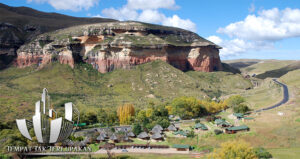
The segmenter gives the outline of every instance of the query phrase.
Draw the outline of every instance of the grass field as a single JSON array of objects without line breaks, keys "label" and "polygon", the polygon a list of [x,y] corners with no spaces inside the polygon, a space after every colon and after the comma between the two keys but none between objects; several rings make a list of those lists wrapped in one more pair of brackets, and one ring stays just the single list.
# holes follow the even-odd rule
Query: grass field
[{"label": "grass field", "polygon": [[261,81],[258,87],[256,87],[253,89],[241,92],[240,94],[246,98],[246,101],[250,108],[255,110],[261,108],[267,107],[277,103],[282,100],[283,96],[282,91],[283,93],[281,86],[280,86],[272,81],[273,80],[269,78]]},{"label": "grass field", "polygon": [[297,148],[284,148],[272,149],[268,149],[268,151],[272,154],[275,159],[299,159],[300,153],[300,149],[299,147]]}]

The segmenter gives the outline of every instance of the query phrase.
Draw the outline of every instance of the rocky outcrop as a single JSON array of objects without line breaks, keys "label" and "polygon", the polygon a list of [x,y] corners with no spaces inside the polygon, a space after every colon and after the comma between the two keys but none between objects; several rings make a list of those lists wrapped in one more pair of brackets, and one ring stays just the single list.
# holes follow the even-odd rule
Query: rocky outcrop
[{"label": "rocky outcrop", "polygon": [[91,64],[94,68],[103,73],[119,69],[129,69],[134,66],[156,60],[161,60],[166,62],[183,71],[191,70],[208,72],[222,70],[222,66],[219,56],[219,51],[220,47],[194,33],[181,29],[135,22],[114,22],[110,23],[105,23],[73,27],[41,35],[30,43],[21,47],[18,51],[18,56],[15,64],[20,67],[24,67],[36,64],[41,67],[53,61],[58,61],[63,64],[67,64],[74,68],[75,63],[85,62]]}]

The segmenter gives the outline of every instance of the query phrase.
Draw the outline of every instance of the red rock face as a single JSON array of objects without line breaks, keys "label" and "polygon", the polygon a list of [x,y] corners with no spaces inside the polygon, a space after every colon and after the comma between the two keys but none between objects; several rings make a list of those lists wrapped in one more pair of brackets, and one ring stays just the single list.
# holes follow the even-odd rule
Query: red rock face
[{"label": "red rock face", "polygon": [[[94,56],[90,56],[83,61],[93,65],[93,67],[102,73],[110,72],[116,69],[129,69],[136,65],[137,65],[157,60],[162,60],[183,71],[192,70],[206,72],[210,72],[220,70],[222,70],[221,62],[219,57],[219,53],[218,49],[210,47],[195,47],[197,48],[190,47],[176,48],[167,47],[160,49],[148,49],[132,48],[128,49],[120,48],[109,49],[105,52],[98,52],[98,54]],[[49,54],[35,55],[26,53],[22,53],[17,57],[16,64],[19,67],[24,67],[29,66],[33,64],[40,66],[51,63],[53,61],[53,57]],[[62,64],[69,64],[73,69],[75,62],[71,51],[64,51],[59,54],[56,60],[57,60]]]},{"label": "red rock face", "polygon": [[137,65],[157,60],[162,60],[183,71],[192,70],[206,72],[210,72],[220,70],[222,70],[221,61],[220,61],[218,49],[214,48],[205,47],[201,48],[192,48],[189,47],[180,49],[176,48],[151,49],[144,50],[136,49],[132,49],[125,55],[122,50],[121,50],[113,55],[110,53],[105,52],[101,52],[96,56],[88,58],[85,62],[92,64],[94,68],[98,70],[99,72],[104,73],[109,72],[115,69],[129,69],[134,66]]},{"label": "red rock face", "polygon": [[204,48],[199,48],[199,55],[195,57],[189,58],[188,59],[192,69],[196,71],[209,72],[215,71],[222,70],[222,67],[219,55],[219,53],[218,49],[207,47],[202,47]]},{"label": "red rock face", "polygon": [[47,64],[51,62],[51,55],[36,55],[30,54],[26,54],[24,55],[20,55],[17,57],[16,62],[15,62],[17,66],[22,68],[25,67],[30,66],[34,64],[37,64],[38,66]]},{"label": "red rock face", "polygon": [[[27,55],[22,55],[18,56],[16,60],[15,61],[15,65],[21,68],[22,68],[36,64],[37,65],[40,67],[41,67],[52,62],[55,59],[53,59],[51,54],[42,55],[38,55],[26,54]],[[65,56],[61,55],[63,56],[58,56],[58,58],[57,60],[62,64],[67,64],[71,66],[73,69],[74,65],[74,61],[73,58],[68,56]]]}]

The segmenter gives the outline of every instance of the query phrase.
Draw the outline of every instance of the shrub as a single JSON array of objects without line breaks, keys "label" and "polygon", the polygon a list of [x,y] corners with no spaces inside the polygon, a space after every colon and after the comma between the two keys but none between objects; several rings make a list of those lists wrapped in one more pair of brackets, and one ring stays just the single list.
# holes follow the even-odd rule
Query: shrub
[{"label": "shrub", "polygon": [[208,158],[223,159],[258,159],[255,152],[251,146],[247,143],[243,141],[229,141],[221,144],[221,148],[214,151]]},{"label": "shrub", "polygon": [[195,124],[200,123],[200,120],[198,118],[196,121],[195,119]]},{"label": "shrub", "polygon": [[215,128],[214,133],[217,135],[222,134],[224,132],[222,130],[216,129]]},{"label": "shrub", "polygon": [[238,105],[234,107],[233,106],[233,111],[236,113],[241,113],[245,114],[246,112],[250,110],[248,106],[244,104],[240,104]]},{"label": "shrub", "polygon": [[272,153],[270,153],[263,148],[261,147],[256,148],[254,149],[256,156],[260,159],[268,159],[274,157],[270,154]]}]

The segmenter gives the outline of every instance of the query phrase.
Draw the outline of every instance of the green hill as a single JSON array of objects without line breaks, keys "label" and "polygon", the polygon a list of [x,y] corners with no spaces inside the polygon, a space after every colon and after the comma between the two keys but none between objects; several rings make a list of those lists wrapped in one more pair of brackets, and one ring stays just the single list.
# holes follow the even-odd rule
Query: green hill
[{"label": "green hill", "polygon": [[269,77],[272,78],[278,78],[291,71],[298,69],[300,69],[300,61],[290,60],[264,60],[246,59],[243,59],[239,60],[234,60],[222,61],[224,62],[230,65],[230,66],[240,70],[244,75],[249,74],[247,75],[251,75],[255,74],[257,78],[264,79]]},{"label": "green hill", "polygon": [[212,98],[239,92],[253,86],[250,82],[242,77],[240,74],[235,74],[224,72],[214,72],[210,73],[189,71],[185,73],[162,61],[155,61],[153,62],[139,65],[130,70],[118,70],[104,74],[99,73],[87,64],[78,65],[73,69],[66,65],[55,63],[47,66],[41,69],[37,69],[33,67],[28,67],[23,69],[11,67],[0,72],[0,107],[4,109],[1,112],[1,120],[10,121],[22,116],[23,117],[32,115],[34,108],[34,103],[40,99],[41,92],[44,87],[48,89],[53,103],[56,108],[62,107],[64,103],[70,101],[74,102],[81,111],[91,110],[102,107],[115,107],[125,102],[133,103],[137,107],[145,107],[149,102],[160,103],[169,101],[176,97],[183,96],[193,96],[201,99],[208,96]]},{"label": "green hill", "polygon": [[[274,78],[278,78],[282,76],[291,71],[295,70],[300,69],[300,61],[295,61],[297,62],[286,62],[284,65],[286,66],[276,69],[272,69],[274,70],[267,71],[261,74],[257,75],[257,78],[266,79],[264,78],[270,77]],[[289,65],[286,65],[287,64]]]}]

